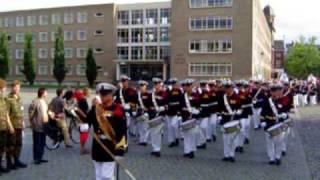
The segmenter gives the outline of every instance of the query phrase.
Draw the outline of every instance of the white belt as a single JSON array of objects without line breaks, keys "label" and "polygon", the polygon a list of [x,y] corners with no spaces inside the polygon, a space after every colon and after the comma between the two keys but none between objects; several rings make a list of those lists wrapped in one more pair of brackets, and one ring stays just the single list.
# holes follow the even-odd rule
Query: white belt
[{"label": "white belt", "polygon": [[253,107],[252,106],[252,104],[246,104],[244,105],[240,106],[243,108]]},{"label": "white belt", "polygon": [[177,102],[173,102],[169,103],[169,105],[179,105],[181,103]]},{"label": "white belt", "polygon": [[103,135],[98,136],[101,137],[99,138],[103,140],[107,139],[107,136]]}]

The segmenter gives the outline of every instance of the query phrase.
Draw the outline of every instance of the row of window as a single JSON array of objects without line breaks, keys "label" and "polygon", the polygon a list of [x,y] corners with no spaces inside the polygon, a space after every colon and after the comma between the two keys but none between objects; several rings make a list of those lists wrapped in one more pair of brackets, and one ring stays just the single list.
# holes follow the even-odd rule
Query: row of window
[{"label": "row of window", "polygon": [[171,55],[171,50],[169,46],[159,46],[161,47],[155,46],[144,46],[146,47],[138,46],[133,46],[131,47],[118,47],[117,50],[117,54],[118,60],[145,60],[159,60],[159,59],[163,60],[170,57]]},{"label": "row of window", "polygon": [[232,40],[194,40],[189,42],[189,53],[232,53]]},{"label": "row of window", "polygon": [[[46,48],[40,48],[37,50],[38,58],[41,59],[48,59],[49,57],[49,50]],[[76,48],[76,57],[79,58],[84,58],[86,57],[87,49],[85,48]],[[74,57],[74,48],[65,48],[64,52],[65,54],[65,58],[69,59]],[[15,59],[22,60],[24,56],[24,49],[15,49]],[[51,48],[51,58],[54,58],[54,54],[55,50],[54,48]],[[9,50],[10,59],[11,58],[13,57],[13,52]]]},{"label": "row of window", "polygon": [[[49,25],[50,23],[50,18],[51,20],[51,25],[70,24],[77,23],[81,24],[83,23],[87,23],[88,19],[88,15],[87,12],[76,12],[78,13],[69,12],[67,13],[56,13],[49,15],[45,15],[45,14],[37,16],[37,15],[10,17],[0,18],[0,28],[4,27],[8,28],[15,27],[34,26],[38,25],[42,26]],[[95,16],[98,17],[103,17],[103,13],[96,13]]]},{"label": "row of window", "polygon": [[[74,75],[74,74],[79,76],[83,76],[85,75],[86,65],[82,64],[78,65],[74,65],[76,66],[69,65],[66,65],[66,69],[67,71],[66,75],[69,76]],[[38,65],[37,72],[38,75],[53,75],[53,65],[49,66],[50,65],[45,65],[41,64],[43,65]],[[22,75],[21,71],[23,70],[24,66],[22,65],[16,65],[15,68],[15,75]],[[75,73],[73,69],[74,69],[75,67]],[[49,73],[49,69],[50,67],[50,71]]]},{"label": "row of window", "polygon": [[[169,28],[167,27],[163,27],[159,29],[157,28],[144,28],[146,29],[140,28],[124,29],[118,29],[117,36],[117,42],[120,43],[129,43],[129,41],[135,43],[150,42],[159,42],[157,41],[164,42],[168,42],[169,40]],[[131,33],[131,41],[129,36]],[[158,35],[159,33],[159,37]]]},{"label": "row of window", "polygon": [[210,77],[208,76],[219,77],[231,77],[232,75],[232,64],[230,63],[190,63],[189,66],[189,76],[203,76]]},{"label": "row of window", "polygon": [[233,26],[233,19],[231,16],[228,16],[224,17],[202,17],[190,18],[189,21],[189,29],[192,30],[231,30]]},{"label": "row of window", "polygon": [[[137,10],[127,11],[129,10],[118,11],[117,21],[118,25],[144,25],[142,24],[149,25],[154,25],[158,24],[167,25],[171,23],[171,9],[169,8],[159,9],[148,9],[144,11],[145,10]],[[157,13],[159,12],[160,14]]]},{"label": "row of window", "polygon": [[189,0],[189,7],[192,8],[203,8],[220,7],[231,7],[233,4],[233,0]]}]

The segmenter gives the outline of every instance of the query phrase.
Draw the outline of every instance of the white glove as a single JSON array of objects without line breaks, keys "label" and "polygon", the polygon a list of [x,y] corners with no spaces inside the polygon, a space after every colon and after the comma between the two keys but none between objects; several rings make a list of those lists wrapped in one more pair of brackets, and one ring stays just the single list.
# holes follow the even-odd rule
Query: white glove
[{"label": "white glove", "polygon": [[243,110],[240,109],[236,111],[237,116],[238,115],[241,115]]},{"label": "white glove", "polygon": [[194,108],[194,109],[191,110],[191,113],[195,115],[197,115],[201,112],[199,110]]},{"label": "white glove", "polygon": [[148,113],[144,113],[143,116],[147,117],[148,119],[149,117]]},{"label": "white glove", "polygon": [[119,161],[123,160],[123,157],[121,156],[115,156],[115,160]]},{"label": "white glove", "polygon": [[225,130],[222,126],[221,128],[221,132],[224,133],[225,133]]},{"label": "white glove", "polygon": [[288,117],[289,116],[285,113],[282,113],[281,116],[282,119],[287,119]]},{"label": "white glove", "polygon": [[267,122],[263,122],[260,124],[262,128],[265,128],[267,124],[265,123]]},{"label": "white glove", "polygon": [[158,109],[158,112],[162,112],[165,111],[165,107],[164,106],[160,106]]},{"label": "white glove", "polygon": [[124,107],[124,110],[130,110],[130,105],[128,104],[126,104],[122,107]]},{"label": "white glove", "polygon": [[135,112],[132,112],[132,115],[135,116],[137,115],[137,112],[133,111]]}]

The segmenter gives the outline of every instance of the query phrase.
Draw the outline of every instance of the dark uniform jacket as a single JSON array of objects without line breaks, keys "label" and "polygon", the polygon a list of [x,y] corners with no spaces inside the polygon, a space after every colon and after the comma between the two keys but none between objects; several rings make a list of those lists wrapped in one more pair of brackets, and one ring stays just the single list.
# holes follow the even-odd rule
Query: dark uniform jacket
[{"label": "dark uniform jacket", "polygon": [[212,98],[210,92],[211,91],[206,90],[202,90],[201,94],[200,92],[199,95],[200,111],[200,116],[201,118],[205,118],[210,116],[212,112],[211,113],[212,107],[211,108],[212,104]]},{"label": "dark uniform jacket", "polygon": [[[276,124],[284,121],[284,119],[278,118],[277,118],[275,113],[273,111],[269,101],[269,98],[268,98],[264,100],[261,113],[261,122],[266,122],[266,127],[263,129],[265,130],[269,129],[272,126]],[[284,99],[280,98],[281,99],[273,100],[272,100],[278,112],[278,116],[279,115],[282,113],[286,113],[287,111],[285,103],[287,100],[288,99]]]},{"label": "dark uniform jacket", "polygon": [[180,114],[183,102],[183,94],[181,90],[182,89],[176,88],[172,88],[170,91],[168,88],[167,93],[167,111],[167,115],[170,116],[174,116]]},{"label": "dark uniform jacket", "polygon": [[[198,118],[198,115],[191,114],[193,113],[191,112],[190,112],[186,103],[185,97],[186,91],[183,96],[182,109],[181,113],[182,119],[183,123],[184,122],[191,119],[192,118]],[[199,99],[199,95],[195,92],[194,92],[190,95],[188,95],[188,97],[190,104],[191,108],[199,109],[200,107]]]},{"label": "dark uniform jacket", "polygon": [[[162,90],[158,92],[154,92],[154,96],[156,103],[158,107],[165,107],[165,106],[167,103],[167,95],[166,91]],[[152,96],[153,93],[151,93],[151,103],[152,101],[151,106],[149,112],[150,121],[153,117],[154,119],[157,115],[161,116],[163,116],[167,113],[165,111],[161,112],[157,112],[156,106],[153,101]]]},{"label": "dark uniform jacket", "polygon": [[[221,108],[222,120],[220,122],[221,125],[225,125],[224,124],[233,120],[239,120],[240,118],[240,114],[231,115],[228,111],[227,108],[227,106],[224,101],[224,97],[220,100],[219,105]],[[227,101],[233,113],[234,112],[235,112],[241,108],[241,106],[238,95],[234,92],[230,95],[226,95],[227,99]]]},{"label": "dark uniform jacket", "polygon": [[[138,106],[137,111],[137,116],[141,116],[142,114],[147,113],[149,112],[152,105],[151,94],[149,92],[145,92],[140,94],[141,98],[140,96],[141,100],[141,104],[138,96],[138,95],[137,96],[137,108]],[[136,93],[139,94],[138,93],[140,92]]]},{"label": "dark uniform jacket", "polygon": [[[125,135],[127,130],[126,127],[126,123],[124,115],[124,112],[121,106],[122,105],[114,104],[112,106],[107,109],[106,108],[107,114],[105,120],[105,121],[109,121],[116,135],[115,139],[118,144]],[[92,147],[92,159],[98,162],[112,162],[113,160],[109,154],[99,145],[97,141],[93,138]],[[93,126],[94,133],[96,133],[100,136],[101,135],[103,135],[103,132],[100,128],[100,126],[97,120],[96,113],[96,108],[94,107],[93,106],[89,113],[87,119],[88,123]],[[113,142],[107,139],[100,139],[103,143],[113,154],[118,155],[123,155],[123,150],[116,150],[116,146],[113,143]]]},{"label": "dark uniform jacket", "polygon": [[246,90],[240,90],[238,95],[242,110],[243,110],[241,116],[241,118],[247,118],[251,115],[253,114],[252,109],[252,97],[250,92]]},{"label": "dark uniform jacket", "polygon": [[[137,104],[137,93],[136,89],[129,87],[125,89],[122,89],[122,93],[124,103],[127,104],[129,103],[131,108],[134,109],[135,109],[135,105]],[[118,89],[115,93],[115,97],[114,102],[119,104],[124,105],[121,99],[120,91],[121,89]]]}]

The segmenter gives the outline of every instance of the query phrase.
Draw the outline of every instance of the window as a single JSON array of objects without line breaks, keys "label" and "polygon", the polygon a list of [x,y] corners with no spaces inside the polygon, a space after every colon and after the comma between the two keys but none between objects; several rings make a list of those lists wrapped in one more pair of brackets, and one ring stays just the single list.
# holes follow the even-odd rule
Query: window
[{"label": "window", "polygon": [[64,24],[72,24],[74,21],[74,17],[73,13],[64,13]]},{"label": "window", "polygon": [[163,42],[169,42],[169,28],[165,27],[166,28],[160,28],[160,41]]},{"label": "window", "polygon": [[128,25],[129,23],[129,11],[118,11],[118,25]]},{"label": "window", "polygon": [[190,63],[189,66],[189,76],[212,76],[227,77],[231,77],[232,75],[232,64],[230,63]]},{"label": "window", "polygon": [[94,33],[95,36],[100,36],[104,35],[104,32],[101,30],[96,30]]},{"label": "window", "polygon": [[73,48],[65,48],[65,57],[66,59],[70,59],[73,58]]},{"label": "window", "polygon": [[171,56],[171,50],[169,46],[161,46],[160,49],[160,59],[163,60],[169,59]]},{"label": "window", "polygon": [[118,47],[117,50],[117,55],[119,60],[128,60],[128,56],[129,52],[128,51],[128,47]]},{"label": "window", "polygon": [[143,10],[133,10],[132,13],[132,25],[139,25],[143,24]]},{"label": "window", "polygon": [[101,12],[97,12],[99,13],[95,13],[95,17],[99,18],[104,17],[104,14]]},{"label": "window", "polygon": [[85,30],[79,30],[77,35],[77,39],[80,41],[86,41],[87,39],[87,31]]},{"label": "window", "polygon": [[44,25],[48,25],[49,18],[48,15],[40,15],[39,18],[39,25],[44,26]]},{"label": "window", "polygon": [[32,16],[27,16],[27,25],[30,26],[35,26],[37,24],[37,20],[35,15],[30,15]]},{"label": "window", "polygon": [[200,8],[217,7],[231,7],[233,3],[233,0],[189,0],[189,7],[192,8]]},{"label": "window", "polygon": [[51,58],[54,59],[55,48],[51,48]]},{"label": "window", "polygon": [[145,31],[146,31],[145,34],[145,39],[146,37],[145,41],[148,42],[157,42],[157,28],[146,28]]},{"label": "window", "polygon": [[23,65],[16,65],[15,68],[15,74],[18,75],[22,75],[22,72],[20,71],[23,71],[24,67]]},{"label": "window", "polygon": [[94,51],[94,53],[99,54],[104,53],[104,50],[101,48],[95,48]]},{"label": "window", "polygon": [[83,76],[85,75],[86,70],[86,66],[84,65],[77,65],[76,68],[76,75]]},{"label": "window", "polygon": [[8,43],[9,43],[13,42],[14,36],[12,33],[8,33],[7,35]]},{"label": "window", "polygon": [[4,21],[1,17],[0,19],[0,28],[3,28],[4,26]]},{"label": "window", "polygon": [[51,19],[52,17],[52,23],[53,25],[57,25],[61,24],[61,14],[57,14],[59,13],[55,14],[52,14]]},{"label": "window", "polygon": [[203,17],[191,18],[189,21],[189,29],[192,30],[228,30],[232,29],[233,23],[233,18],[229,16],[225,17]]},{"label": "window", "polygon": [[16,18],[16,27],[23,27],[24,25],[24,17],[23,16],[19,16],[17,17]]},{"label": "window", "polygon": [[71,31],[65,30],[64,33],[64,40],[67,41],[72,41],[73,39],[73,32]]},{"label": "window", "polygon": [[149,60],[156,60],[158,59],[157,56],[158,49],[157,51],[157,46],[146,46],[145,49],[146,56],[145,58]]},{"label": "window", "polygon": [[46,32],[39,32],[39,42],[47,42],[48,40],[48,33]]},{"label": "window", "polygon": [[85,58],[86,56],[86,48],[77,48],[77,58]]},{"label": "window", "polygon": [[131,34],[132,40],[130,40],[134,43],[139,43],[143,42],[143,29],[141,28],[134,28],[131,30]]},{"label": "window", "polygon": [[128,43],[129,41],[129,37],[128,39],[129,35],[129,30],[127,29],[118,29],[118,34],[117,38],[118,36],[117,40],[118,38],[117,42],[120,43]]},{"label": "window", "polygon": [[18,60],[23,59],[24,55],[24,49],[16,49],[15,54],[16,59],[20,59]]},{"label": "window", "polygon": [[161,24],[166,25],[171,23],[171,11],[168,7],[167,9],[161,9],[160,12],[160,16]]},{"label": "window", "polygon": [[72,70],[73,71],[72,65],[67,65],[65,66],[66,68],[66,72],[67,70],[66,74],[67,76],[71,76],[73,74]]},{"label": "window", "polygon": [[8,27],[6,28],[10,27],[14,27],[14,18],[5,18],[4,21],[4,27]]},{"label": "window", "polygon": [[38,55],[39,59],[47,59],[48,57],[48,49],[44,48],[40,48],[38,51]]},{"label": "window", "polygon": [[150,10],[146,10],[146,22],[147,20],[146,24],[149,25],[156,25],[157,23],[158,16],[158,12],[157,9],[148,9]]},{"label": "window", "polygon": [[47,75],[48,73],[48,65],[39,65],[38,68],[38,75]]},{"label": "window", "polygon": [[54,31],[55,32],[51,32],[51,40],[54,42],[56,39],[58,33]]},{"label": "window", "polygon": [[78,12],[77,15],[77,22],[80,23],[86,23],[87,21],[87,12]]},{"label": "window", "polygon": [[134,60],[142,60],[143,58],[143,47],[139,46],[133,46],[131,49],[131,59]]},{"label": "window", "polygon": [[16,42],[19,43],[23,43],[24,41],[24,33],[17,33],[16,36]]},{"label": "window", "polygon": [[190,41],[189,44],[189,52],[192,53],[232,53],[232,41],[230,40],[197,40],[193,41]]},{"label": "window", "polygon": [[32,42],[36,42],[37,40],[37,33],[36,32],[32,32],[31,34],[32,38]]}]

